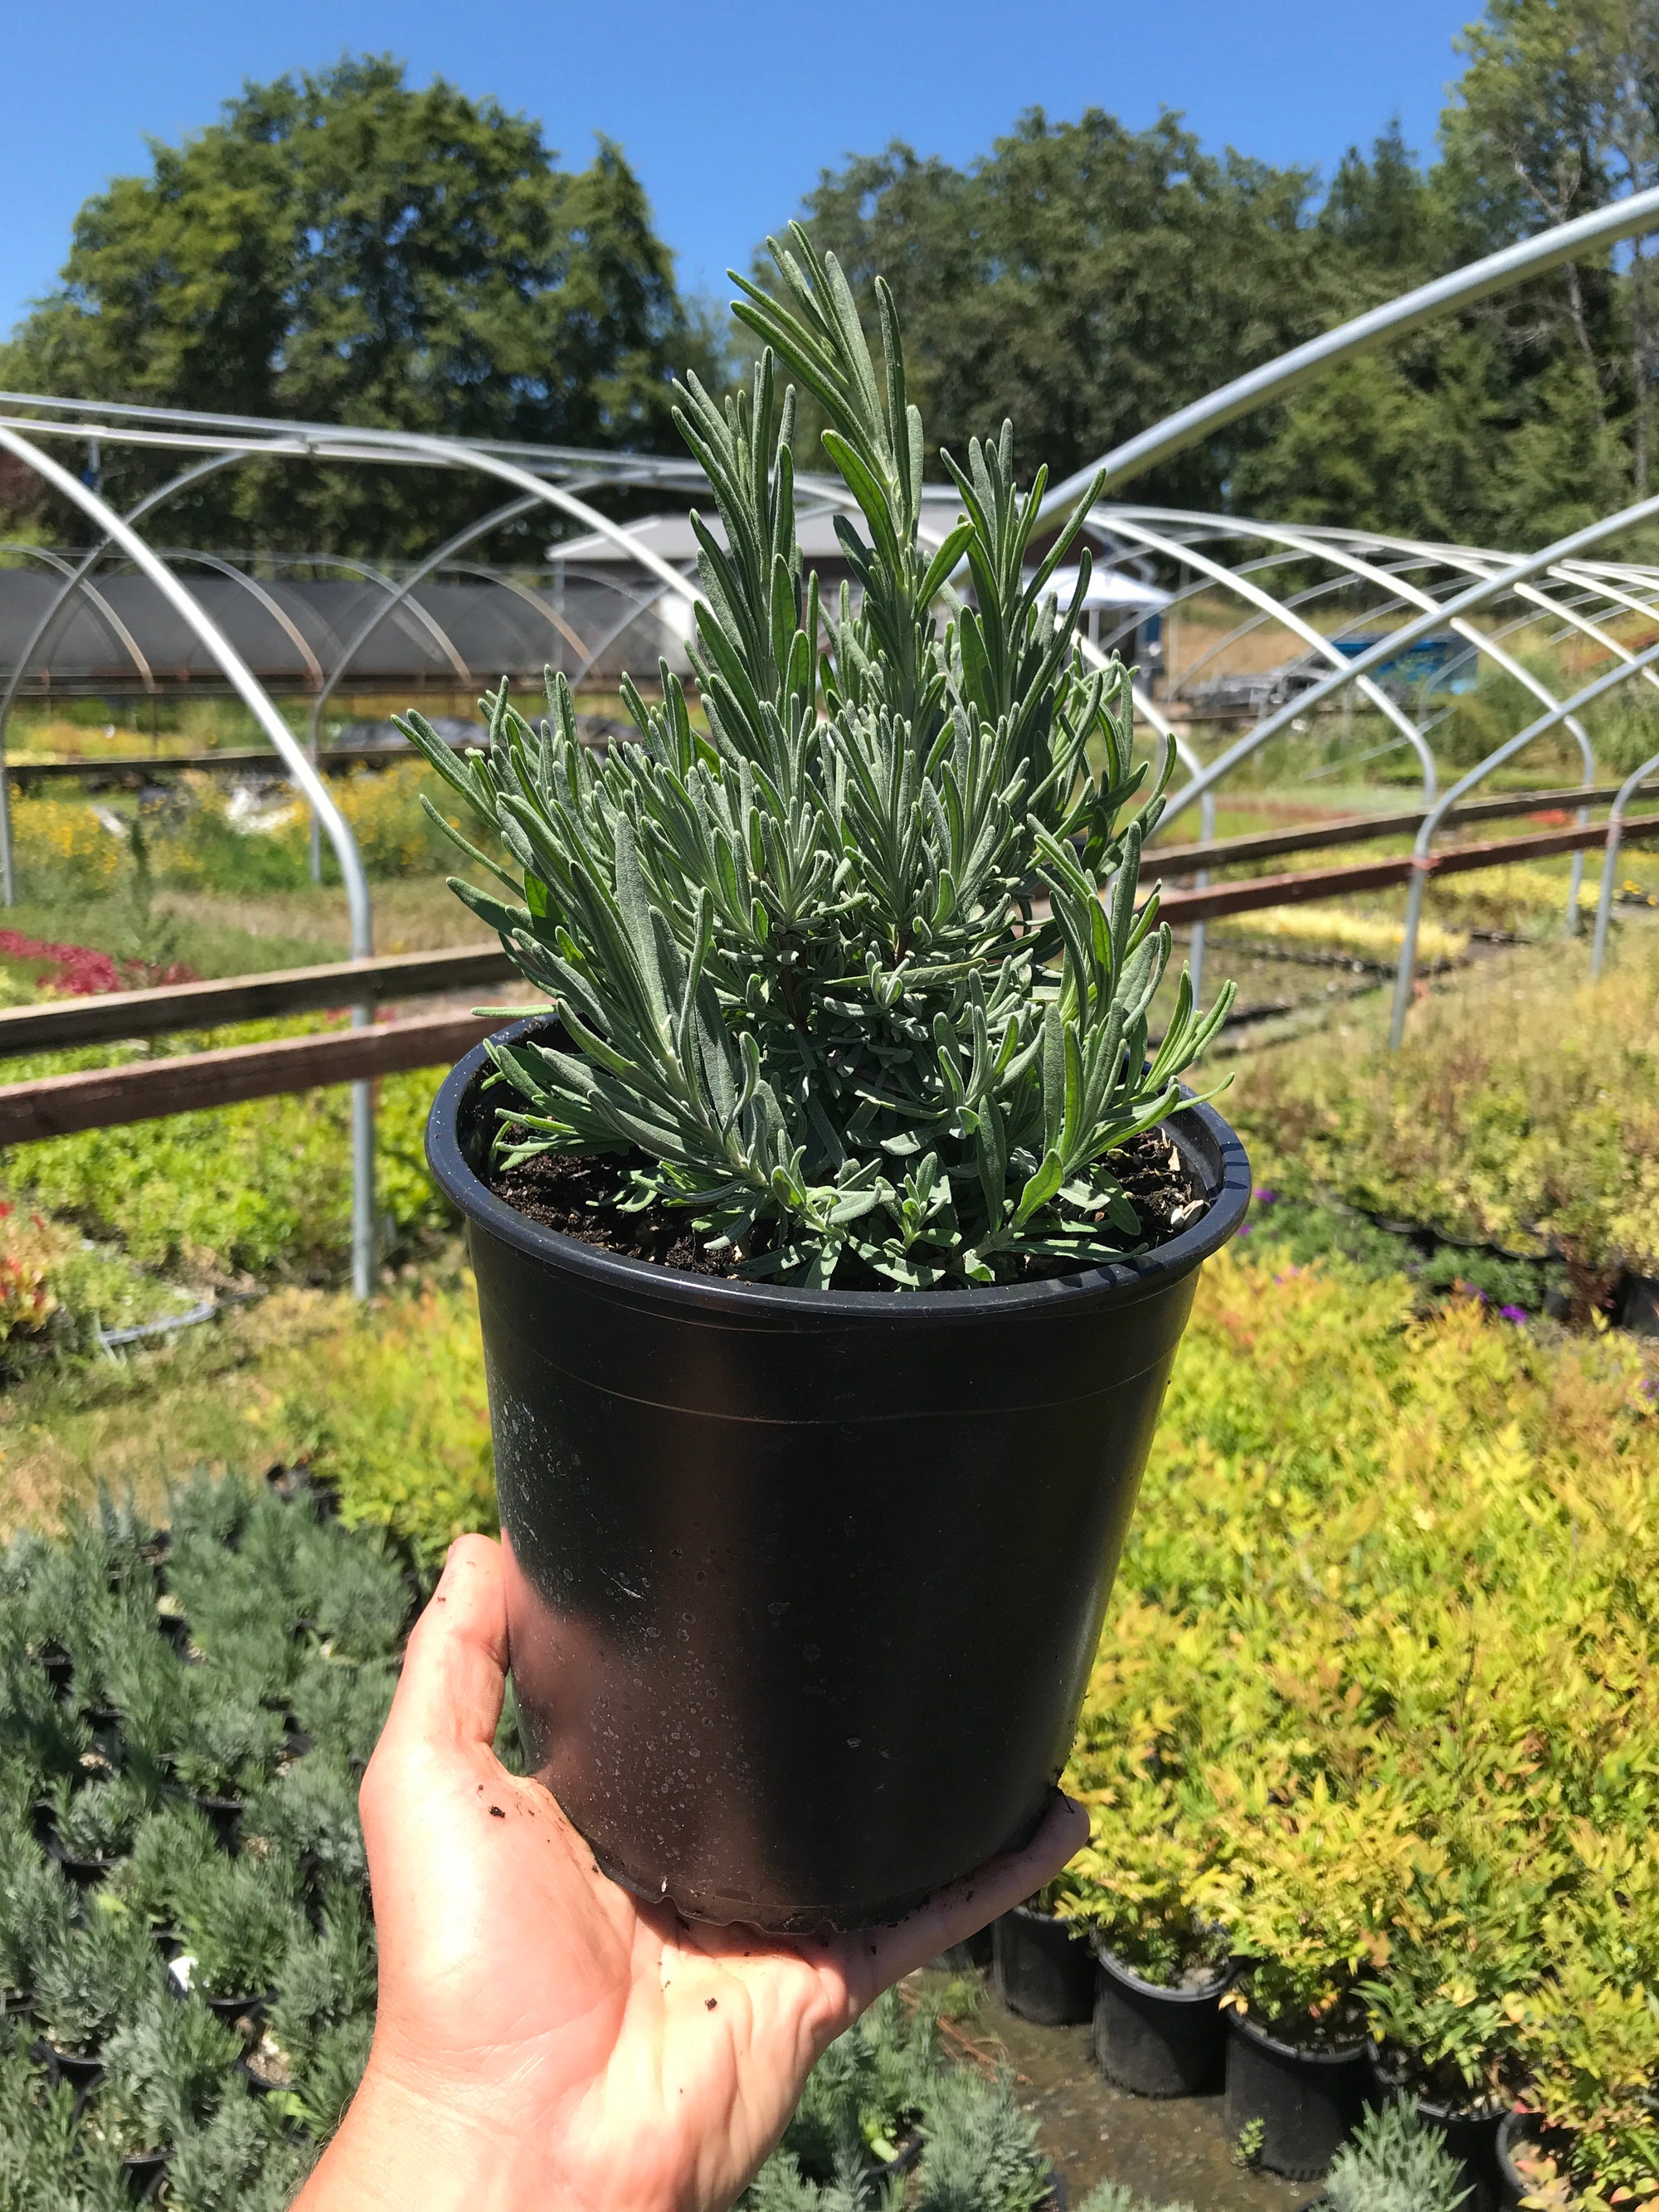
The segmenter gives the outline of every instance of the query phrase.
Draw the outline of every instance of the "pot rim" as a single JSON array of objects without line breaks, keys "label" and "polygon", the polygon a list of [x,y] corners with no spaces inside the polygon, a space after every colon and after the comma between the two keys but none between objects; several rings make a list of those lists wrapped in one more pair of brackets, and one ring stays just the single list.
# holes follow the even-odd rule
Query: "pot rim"
[{"label": "pot rim", "polygon": [[1180,2004],[1215,2003],[1236,1978],[1237,1967],[1226,1963],[1216,1967],[1213,1978],[1200,1988],[1182,1990],[1150,1982],[1130,1968],[1103,1944],[1097,1944],[1096,1957],[1101,1970],[1131,1989],[1167,2002]]},{"label": "pot rim", "polygon": [[459,1139],[461,1115],[475,1085],[489,1066],[488,1043],[519,1041],[549,1022],[538,1014],[505,1026],[468,1052],[451,1070],[436,1093],[426,1127],[426,1158],[436,1182],[466,1218],[532,1259],[600,1284],[652,1292],[672,1304],[738,1319],[742,1314],[881,1319],[896,1322],[975,1321],[992,1313],[1051,1309],[1080,1300],[1128,1305],[1194,1268],[1235,1234],[1249,1206],[1253,1184],[1243,1142],[1210,1104],[1185,1099],[1168,1121],[1190,1115],[1215,1146],[1221,1170],[1209,1204],[1197,1222],[1146,1255],[1037,1281],[934,1295],[860,1290],[821,1291],[705,1275],[608,1251],[536,1223],[500,1199],[471,1169]]},{"label": "pot rim", "polygon": [[1294,2045],[1276,2038],[1244,2012],[1236,2007],[1226,2009],[1225,2016],[1230,2032],[1235,2032],[1274,2054],[1310,2064],[1332,2067],[1364,2060],[1368,2047],[1366,2040],[1320,2049]]},{"label": "pot rim", "polygon": [[1453,2105],[1425,2097],[1413,2097],[1395,2062],[1411,2056],[1402,2048],[1374,2036],[1369,2039],[1368,2048],[1375,2076],[1394,2095],[1410,2098],[1420,2115],[1437,2124],[1472,2123],[1495,2126],[1514,2110],[1513,2105],[1500,2096],[1472,2105]]}]

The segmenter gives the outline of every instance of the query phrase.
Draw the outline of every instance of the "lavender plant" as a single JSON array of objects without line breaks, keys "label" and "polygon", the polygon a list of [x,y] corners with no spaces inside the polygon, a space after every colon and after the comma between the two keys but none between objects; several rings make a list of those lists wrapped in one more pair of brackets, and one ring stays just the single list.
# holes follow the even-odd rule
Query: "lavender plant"
[{"label": "lavender plant", "polygon": [[[1111,1156],[1171,1112],[1178,1079],[1214,1034],[1231,994],[1202,1016],[1184,975],[1163,1041],[1149,1048],[1148,1013],[1171,953],[1155,892],[1137,907],[1140,861],[1173,763],[1135,765],[1129,672],[1088,667],[1076,634],[1091,560],[1063,608],[1050,580],[1079,539],[1093,487],[1031,566],[1046,474],[1018,489],[1011,428],[951,461],[963,517],[936,547],[920,531],[924,449],[890,291],[877,284],[884,366],[878,374],[842,271],[797,228],[790,249],[775,246],[781,297],[744,282],[738,313],[764,345],[750,389],[720,405],[689,378],[678,424],[714,490],[726,542],[696,516],[702,594],[691,662],[707,730],[665,664],[660,706],[624,689],[637,736],[597,763],[580,745],[568,685],[550,679],[547,720],[534,731],[501,691],[486,702],[491,743],[482,760],[461,762],[416,714],[402,726],[499,846],[500,860],[451,832],[495,885],[453,884],[551,1003],[565,1038],[491,1047],[503,1106],[496,1156],[509,1165],[541,1152],[615,1156],[633,1205],[681,1206],[740,1273],[817,1286],[877,1278],[909,1290],[1016,1280],[1036,1261],[1079,1263],[1142,1237]],[[859,591],[827,613],[795,538],[793,389],[780,391],[780,362],[815,398],[829,424],[823,443],[863,520],[836,526]],[[965,562],[973,592],[942,621],[937,609]]]}]

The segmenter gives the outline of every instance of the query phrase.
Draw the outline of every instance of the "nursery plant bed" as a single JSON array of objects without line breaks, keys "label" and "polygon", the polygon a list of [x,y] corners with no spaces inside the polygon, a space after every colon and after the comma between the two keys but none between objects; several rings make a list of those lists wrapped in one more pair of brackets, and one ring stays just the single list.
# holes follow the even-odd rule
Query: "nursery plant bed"
[{"label": "nursery plant bed", "polygon": [[1150,2099],[1175,2099],[1220,2093],[1225,2081],[1226,2033],[1219,2002],[1232,1976],[1225,1966],[1206,1971],[1189,1986],[1170,1987],[1145,1980],[1103,1948],[1099,1952],[1093,2017],[1095,2055],[1103,2074],[1118,2087]]},{"label": "nursery plant bed", "polygon": [[[1158,1250],[1043,1282],[931,1295],[772,1288],[648,1264],[542,1227],[503,1201],[485,1180],[494,1115],[483,1093],[491,1061],[481,1046],[454,1068],[434,1103],[428,1151],[436,1180],[466,1216],[483,1330],[508,1577],[509,1638],[527,1756],[616,1880],[695,1917],[784,1929],[886,1920],[1036,1828],[1065,1760],[1118,1552],[1200,1266],[1242,1220],[1251,1188],[1243,1147],[1213,1109],[1189,1104],[1167,1125],[1205,1210]],[[514,1042],[546,1026],[530,1020],[501,1033]]]},{"label": "nursery plant bed", "polygon": [[971,2040],[1013,2069],[1018,2100],[1032,2118],[1075,2207],[1103,2180],[1126,2184],[1153,2205],[1183,2201],[1208,2212],[1298,2212],[1314,2191],[1270,2172],[1240,2167],[1224,2124],[1221,2095],[1157,2102],[1121,2089],[1103,2078],[1094,2061],[1089,2026],[1042,2028],[1012,2014],[992,1997],[966,2027]]}]

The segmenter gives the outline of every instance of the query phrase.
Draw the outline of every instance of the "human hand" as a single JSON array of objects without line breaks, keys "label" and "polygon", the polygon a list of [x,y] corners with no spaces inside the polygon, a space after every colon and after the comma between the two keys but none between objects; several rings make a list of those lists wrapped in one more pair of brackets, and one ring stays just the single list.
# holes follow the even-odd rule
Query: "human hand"
[{"label": "human hand", "polygon": [[1028,1848],[985,1866],[895,1925],[823,1937],[781,1936],[682,1921],[670,1905],[646,1905],[609,1880],[544,1786],[508,1774],[492,1751],[507,1674],[506,1615],[500,1546],[474,1535],[455,1543],[434,1598],[412,1633],[395,1703],[362,1784],[362,1809],[380,1948],[380,2001],[371,2057],[355,2102],[293,2211],[519,2212],[725,2212],[780,2137],[815,2060],[884,1988],[1039,1889],[1087,1839],[1083,1808],[1059,1796]]}]

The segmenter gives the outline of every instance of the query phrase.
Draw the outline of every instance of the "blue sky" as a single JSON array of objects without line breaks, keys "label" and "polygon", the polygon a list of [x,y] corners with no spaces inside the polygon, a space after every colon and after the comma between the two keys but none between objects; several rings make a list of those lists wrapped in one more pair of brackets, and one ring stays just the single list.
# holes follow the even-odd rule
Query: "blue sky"
[{"label": "blue sky", "polygon": [[1232,144],[1269,161],[1332,167],[1351,141],[1368,142],[1398,111],[1411,143],[1428,149],[1447,83],[1458,71],[1451,39],[1477,9],[1474,0],[1399,0],[1361,8],[1352,0],[856,0],[785,6],[728,0],[678,6],[663,0],[16,0],[8,13],[5,154],[0,188],[0,332],[57,274],[77,206],[112,176],[143,168],[147,135],[171,141],[209,122],[244,78],[325,66],[347,49],[398,53],[419,82],[438,73],[538,118],[568,163],[586,161],[597,131],[619,139],[643,179],[689,289],[720,288],[726,263],[745,264],[764,232],[787,219],[822,168],[902,137],[921,150],[966,161],[1032,103],[1063,118],[1096,104],[1141,127],[1164,105],[1182,110],[1207,145]]}]

